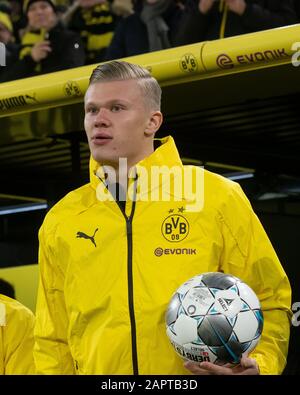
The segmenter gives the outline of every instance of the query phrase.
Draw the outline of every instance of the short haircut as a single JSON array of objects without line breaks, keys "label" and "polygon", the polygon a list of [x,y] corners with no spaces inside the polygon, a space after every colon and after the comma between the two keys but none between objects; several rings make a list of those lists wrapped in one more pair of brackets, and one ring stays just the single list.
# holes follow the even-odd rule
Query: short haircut
[{"label": "short haircut", "polygon": [[161,107],[161,89],[156,79],[152,77],[149,71],[141,66],[123,61],[112,61],[98,65],[92,72],[89,82],[89,86],[96,83],[113,81],[132,80],[136,80],[140,87],[145,100],[145,104],[153,111],[160,111]]}]

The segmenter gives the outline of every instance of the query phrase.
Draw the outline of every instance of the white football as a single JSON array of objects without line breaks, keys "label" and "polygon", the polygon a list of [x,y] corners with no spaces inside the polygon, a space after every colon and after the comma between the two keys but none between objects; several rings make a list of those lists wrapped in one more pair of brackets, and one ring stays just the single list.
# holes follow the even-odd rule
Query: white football
[{"label": "white football", "polygon": [[229,363],[238,363],[242,355],[251,352],[259,341],[263,328],[263,316],[260,303],[254,291],[246,284],[232,275],[215,272],[207,273],[193,277],[179,287],[172,297],[167,309],[166,316],[167,335],[176,351],[182,358],[198,362],[207,361],[218,364]]}]

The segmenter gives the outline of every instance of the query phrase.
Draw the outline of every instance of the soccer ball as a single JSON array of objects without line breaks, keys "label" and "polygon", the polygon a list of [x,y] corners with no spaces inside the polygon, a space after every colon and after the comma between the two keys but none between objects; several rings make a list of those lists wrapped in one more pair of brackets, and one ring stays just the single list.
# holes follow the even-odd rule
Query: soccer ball
[{"label": "soccer ball", "polygon": [[263,327],[263,316],[258,298],[252,289],[238,278],[228,274],[212,272],[195,276],[180,286],[171,299],[166,312],[166,318],[167,334],[173,346],[178,354],[185,359],[197,362],[206,361],[221,365],[227,362],[238,363],[242,355],[253,350],[259,341]]}]

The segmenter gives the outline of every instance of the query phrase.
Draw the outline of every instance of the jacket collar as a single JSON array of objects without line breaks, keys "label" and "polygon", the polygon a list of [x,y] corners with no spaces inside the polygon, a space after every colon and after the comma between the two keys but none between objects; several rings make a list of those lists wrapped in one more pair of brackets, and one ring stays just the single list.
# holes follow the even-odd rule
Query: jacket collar
[{"label": "jacket collar", "polygon": [[[136,165],[131,171],[131,177],[132,179],[137,172],[139,179],[143,174],[142,170],[146,170],[151,173],[151,167],[156,166],[166,166],[169,168],[176,166],[182,167],[183,166],[173,138],[169,136],[163,138],[154,140],[161,142],[161,144],[152,154],[145,158]],[[90,181],[92,186],[96,189],[100,181],[105,181],[105,172],[103,167],[90,156]]]}]

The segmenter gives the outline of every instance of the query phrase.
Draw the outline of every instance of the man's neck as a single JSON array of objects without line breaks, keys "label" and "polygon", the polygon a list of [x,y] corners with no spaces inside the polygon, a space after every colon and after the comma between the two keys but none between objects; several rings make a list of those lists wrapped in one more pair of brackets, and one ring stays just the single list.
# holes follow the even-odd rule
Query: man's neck
[{"label": "man's neck", "polygon": [[119,158],[119,163],[114,163],[107,165],[103,165],[104,172],[106,173],[106,181],[109,183],[117,183],[124,184],[123,180],[127,180],[130,174],[131,179],[134,173],[132,173],[132,169],[140,162],[144,159],[149,156],[154,152],[154,147],[152,143],[152,146],[146,151],[141,155],[134,160],[128,161],[127,158]]}]

